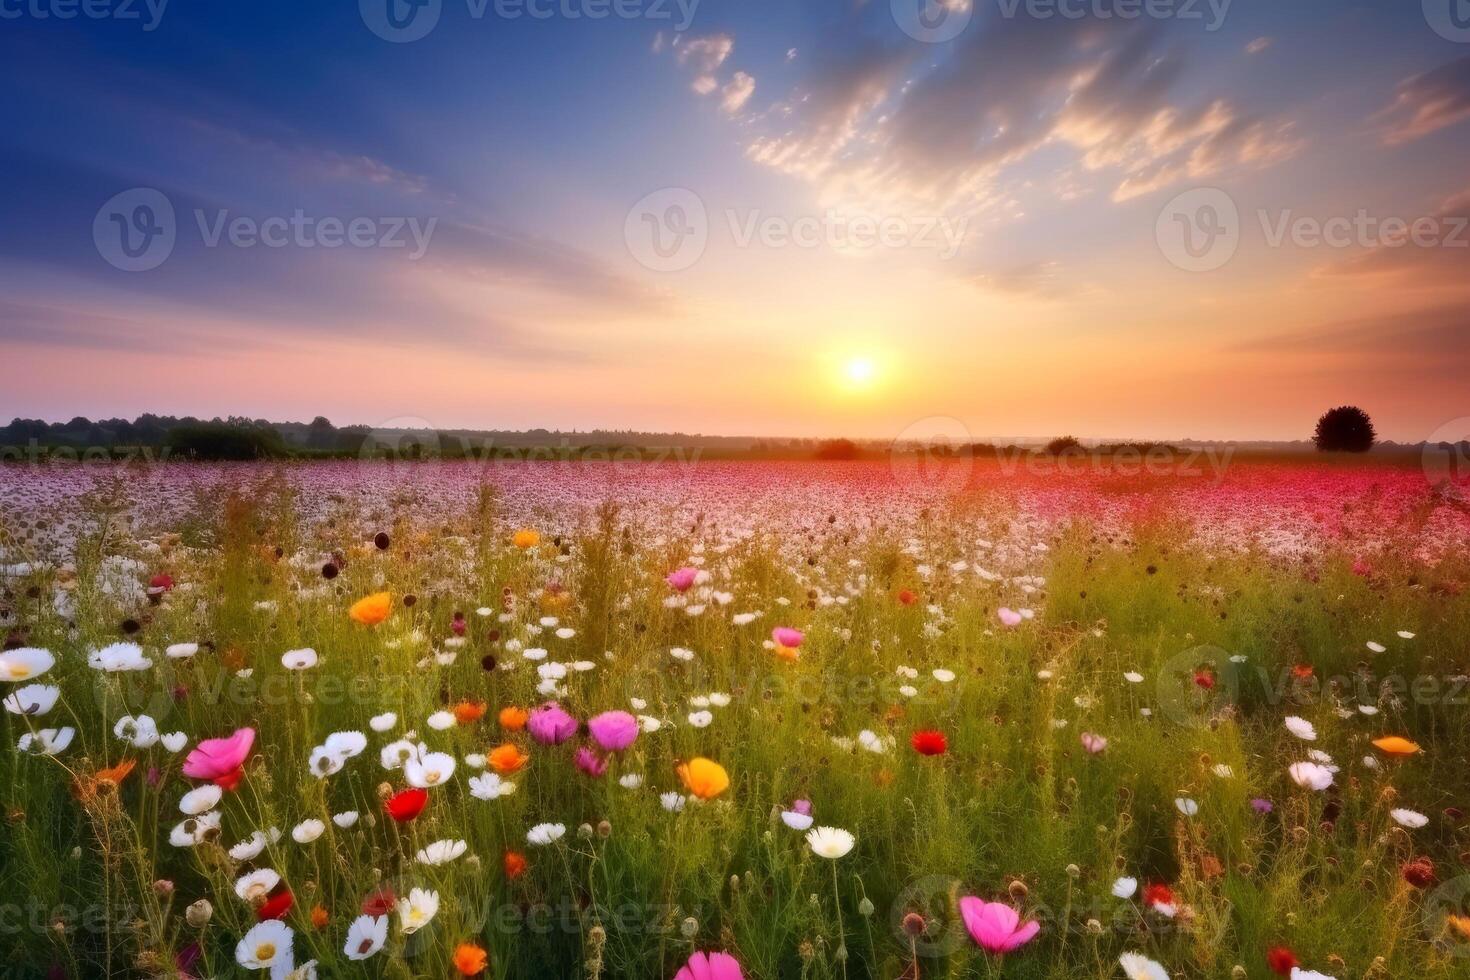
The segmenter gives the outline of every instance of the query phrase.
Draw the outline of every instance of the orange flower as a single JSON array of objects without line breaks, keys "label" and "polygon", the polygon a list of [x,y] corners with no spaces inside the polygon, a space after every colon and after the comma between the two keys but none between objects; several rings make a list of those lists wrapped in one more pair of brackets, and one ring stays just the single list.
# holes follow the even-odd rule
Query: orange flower
[{"label": "orange flower", "polygon": [[729,786],[729,777],[725,769],[717,763],[702,757],[697,757],[677,767],[677,773],[690,793],[702,800],[711,800],[723,793]]},{"label": "orange flower", "polygon": [[319,930],[325,928],[329,922],[329,913],[321,904],[314,905],[310,913],[310,921],[313,927]]},{"label": "orange flower", "polygon": [[1453,914],[1446,915],[1446,923],[1463,939],[1470,940],[1470,917],[1461,916]]},{"label": "orange flower", "polygon": [[525,728],[529,715],[527,711],[516,706],[508,706],[500,710],[498,717],[499,725],[503,728],[510,731],[520,731]]},{"label": "orange flower", "polygon": [[390,594],[386,592],[380,592],[368,596],[359,600],[350,607],[348,616],[356,622],[368,626],[375,626],[386,620],[391,611],[392,600]]},{"label": "orange flower", "polygon": [[99,770],[90,777],[78,777],[73,786],[75,797],[84,802],[90,801],[103,789],[117,790],[136,766],[135,760],[124,760],[114,766]]},{"label": "orange flower", "polygon": [[454,705],[452,711],[458,723],[462,725],[469,725],[481,719],[486,712],[487,706],[484,702],[464,700]]},{"label": "orange flower", "polygon": [[1374,740],[1372,744],[1386,754],[1398,756],[1407,756],[1415,754],[1421,751],[1420,746],[1405,738],[1397,736],[1390,736]]},{"label": "orange flower", "polygon": [[520,529],[513,535],[512,542],[515,547],[523,550],[536,547],[540,542],[540,533],[532,529]]},{"label": "orange flower", "polygon": [[464,976],[476,976],[483,972],[489,963],[486,951],[477,945],[466,942],[458,945],[453,954],[453,962],[457,970]]},{"label": "orange flower", "polygon": [[506,877],[510,880],[515,880],[525,873],[528,865],[525,857],[517,851],[506,851],[503,857],[503,866]]},{"label": "orange flower", "polygon": [[487,758],[487,762],[494,771],[501,774],[507,774],[519,771],[526,766],[530,757],[512,743],[507,742],[500,745],[490,752]]}]

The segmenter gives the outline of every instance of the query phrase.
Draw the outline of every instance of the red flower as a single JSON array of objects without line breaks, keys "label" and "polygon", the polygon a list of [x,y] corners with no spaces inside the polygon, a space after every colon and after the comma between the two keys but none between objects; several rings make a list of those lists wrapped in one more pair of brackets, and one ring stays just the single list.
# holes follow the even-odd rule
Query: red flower
[{"label": "red flower", "polygon": [[527,870],[527,859],[521,854],[514,851],[506,851],[503,858],[503,866],[506,877],[510,880],[514,880],[520,877]]},{"label": "red flower", "polygon": [[427,803],[428,795],[426,790],[419,788],[414,788],[400,791],[385,801],[385,810],[392,819],[400,823],[411,821],[421,813]]},{"label": "red flower", "polygon": [[1314,666],[1307,664],[1297,664],[1292,669],[1292,673],[1296,678],[1305,680],[1313,677],[1314,673]]},{"label": "red flower", "polygon": [[1194,681],[1197,686],[1205,690],[1212,690],[1216,682],[1213,673],[1205,669],[1197,670],[1194,676]]},{"label": "red flower", "polygon": [[942,732],[931,730],[924,730],[913,733],[911,740],[912,747],[919,753],[926,756],[935,756],[944,754],[947,749],[947,741],[945,736]]},{"label": "red flower", "polygon": [[384,887],[370,894],[364,898],[361,904],[361,913],[374,918],[390,914],[396,906],[397,897],[389,886]]},{"label": "red flower", "polygon": [[1172,906],[1176,904],[1173,892],[1167,885],[1160,883],[1152,883],[1145,887],[1143,895],[1144,904],[1148,906],[1157,906],[1161,905]]},{"label": "red flower", "polygon": [[235,791],[244,775],[243,767],[238,767],[232,771],[212,780],[214,784],[227,791]]},{"label": "red flower", "polygon": [[897,595],[898,602],[904,606],[910,606],[917,602],[918,597],[915,593],[908,589],[901,589]]},{"label": "red flower", "polygon": [[1266,953],[1266,962],[1271,971],[1282,976],[1289,976],[1293,968],[1299,966],[1299,961],[1289,948],[1279,946],[1268,949]]},{"label": "red flower", "polygon": [[1417,888],[1427,889],[1436,883],[1437,877],[1434,863],[1427,857],[1420,856],[1403,865],[1401,872],[1405,881]]},{"label": "red flower", "polygon": [[259,921],[276,920],[284,919],[294,904],[294,896],[288,888],[282,888],[257,908],[256,913]]}]

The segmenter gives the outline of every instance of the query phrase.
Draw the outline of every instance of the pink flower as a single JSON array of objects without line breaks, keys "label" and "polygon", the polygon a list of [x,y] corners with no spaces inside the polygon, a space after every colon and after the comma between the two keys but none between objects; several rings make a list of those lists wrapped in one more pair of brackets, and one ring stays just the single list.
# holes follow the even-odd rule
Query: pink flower
[{"label": "pink flower", "polygon": [[605,774],[608,764],[607,760],[590,747],[583,746],[578,748],[574,758],[576,764],[582,771],[595,778],[599,778]]},{"label": "pink flower", "polygon": [[201,741],[188,755],[183,766],[184,775],[194,779],[215,780],[227,777],[239,770],[250,753],[256,734],[254,728],[240,728],[229,737]]},{"label": "pink flower", "polygon": [[555,702],[549,702],[533,710],[527,722],[527,728],[538,742],[548,745],[558,745],[569,739],[577,732],[578,722]]},{"label": "pink flower", "polygon": [[1090,754],[1096,755],[1101,753],[1106,749],[1108,742],[1107,738],[1088,732],[1084,732],[1080,737],[1080,741],[1085,750]]},{"label": "pink flower", "polygon": [[1003,607],[998,610],[999,618],[1003,625],[1010,627],[1014,627],[1020,624],[1023,618],[1020,613],[1015,612],[1007,607]]},{"label": "pink flower", "polygon": [[604,751],[610,752],[623,750],[632,745],[638,734],[639,728],[637,720],[629,713],[622,711],[609,711],[589,719],[588,726],[592,737]]},{"label": "pink flower", "polygon": [[698,575],[698,569],[691,567],[682,567],[666,576],[666,582],[676,591],[682,593],[687,592],[694,584]]},{"label": "pink flower", "polygon": [[1033,920],[1021,925],[1019,914],[1009,906],[1001,903],[990,903],[973,896],[967,896],[960,899],[959,906],[966,928],[976,943],[989,953],[1002,954],[1016,950],[1034,938],[1040,930],[1040,924]]},{"label": "pink flower", "polygon": [[772,639],[776,645],[789,649],[798,649],[804,640],[804,635],[801,631],[788,627],[777,627],[772,632]]},{"label": "pink flower", "polygon": [[675,974],[674,980],[743,980],[743,973],[737,960],[729,954],[724,952],[705,953],[696,951],[690,958],[687,964]]}]

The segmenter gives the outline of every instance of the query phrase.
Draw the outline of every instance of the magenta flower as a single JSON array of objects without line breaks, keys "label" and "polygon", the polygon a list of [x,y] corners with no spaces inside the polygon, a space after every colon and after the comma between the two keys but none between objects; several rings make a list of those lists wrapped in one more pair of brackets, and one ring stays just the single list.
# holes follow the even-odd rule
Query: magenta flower
[{"label": "magenta flower", "polygon": [[737,960],[729,954],[724,952],[705,953],[696,951],[690,958],[687,964],[675,974],[674,980],[743,980],[743,973]]},{"label": "magenta flower", "polygon": [[632,714],[622,711],[609,711],[589,719],[588,726],[592,737],[604,751],[613,752],[628,748],[636,740],[639,730],[639,724]]},{"label": "magenta flower", "polygon": [[695,568],[686,566],[678,569],[666,576],[666,582],[676,591],[682,593],[686,592],[694,585],[699,571]]},{"label": "magenta flower", "polygon": [[569,739],[577,732],[578,722],[555,702],[549,702],[533,709],[527,722],[527,728],[538,742],[548,745],[558,745]]},{"label": "magenta flower", "polygon": [[798,649],[804,640],[804,635],[801,631],[788,627],[777,627],[772,632],[772,639],[776,645],[790,649]]},{"label": "magenta flower", "polygon": [[201,741],[188,755],[183,766],[184,775],[193,779],[214,780],[229,776],[241,767],[250,753],[256,734],[254,728],[240,728],[228,737]]},{"label": "magenta flower", "polygon": [[587,774],[595,778],[599,778],[605,774],[608,766],[607,760],[590,747],[582,746],[577,749],[574,759],[577,767]]},{"label": "magenta flower", "polygon": [[1003,625],[1014,628],[1019,625],[1023,620],[1023,616],[1019,613],[1007,607],[1003,607],[998,610],[998,617]]},{"label": "magenta flower", "polygon": [[1008,953],[1028,943],[1040,930],[1040,924],[1033,920],[1021,925],[1019,914],[1009,906],[1001,903],[990,903],[973,896],[967,896],[960,899],[959,906],[967,930],[976,943],[988,952],[998,954]]}]

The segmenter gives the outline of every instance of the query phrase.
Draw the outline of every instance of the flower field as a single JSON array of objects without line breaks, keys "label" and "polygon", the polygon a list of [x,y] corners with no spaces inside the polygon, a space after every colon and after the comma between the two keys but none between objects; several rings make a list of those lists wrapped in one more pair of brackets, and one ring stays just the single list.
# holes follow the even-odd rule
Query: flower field
[{"label": "flower field", "polygon": [[1416,465],[1251,459],[1187,472],[1029,471],[986,459],[919,468],[895,463],[352,463],[8,467],[0,470],[0,725],[0,977],[360,976],[722,980],[792,978],[1450,978],[1470,975],[1470,524],[1463,484],[1432,484]]}]

